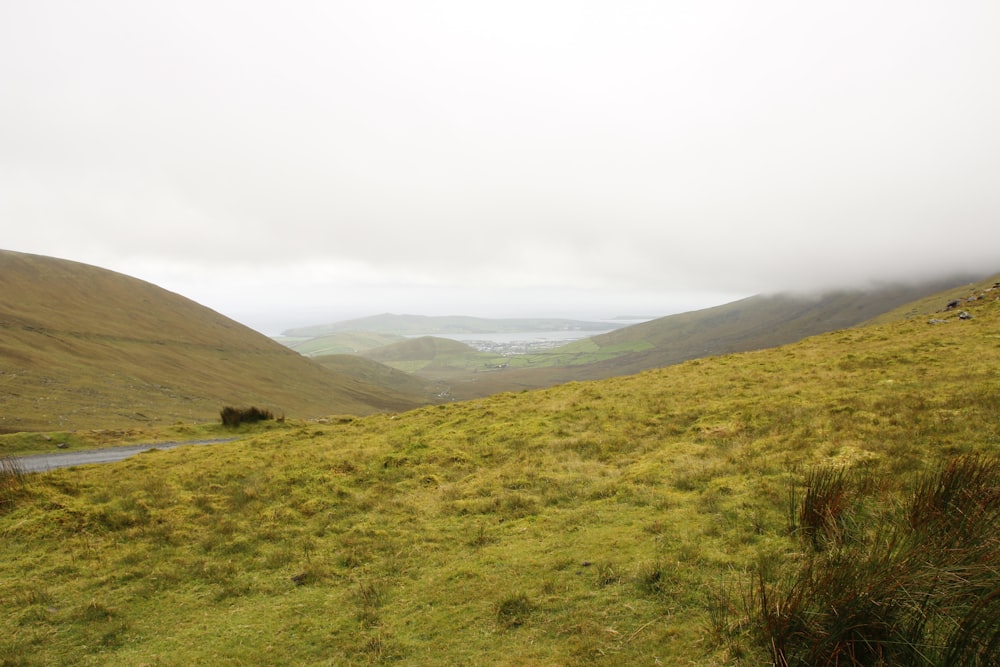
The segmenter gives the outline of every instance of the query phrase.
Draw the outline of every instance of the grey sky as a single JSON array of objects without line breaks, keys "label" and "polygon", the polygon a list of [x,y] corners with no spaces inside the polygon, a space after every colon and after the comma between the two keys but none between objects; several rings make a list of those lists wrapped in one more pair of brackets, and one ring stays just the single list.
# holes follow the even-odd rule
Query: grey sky
[{"label": "grey sky", "polygon": [[184,294],[263,331],[386,311],[430,314],[611,316],[628,313],[665,314],[755,293],[1000,269],[1000,2],[797,2],[391,1],[340,2],[33,0],[0,2],[0,247],[74,259],[118,270]]}]

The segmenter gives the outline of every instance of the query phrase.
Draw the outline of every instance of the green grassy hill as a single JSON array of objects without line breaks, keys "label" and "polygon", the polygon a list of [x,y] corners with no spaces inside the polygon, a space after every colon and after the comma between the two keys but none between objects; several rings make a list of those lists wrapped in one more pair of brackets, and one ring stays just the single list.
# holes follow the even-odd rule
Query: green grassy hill
[{"label": "green grassy hill", "polygon": [[316,337],[279,337],[275,340],[305,356],[312,357],[327,355],[350,354],[358,354],[364,351],[403,341],[405,337],[398,335],[360,331],[344,331]]},{"label": "green grassy hill", "polygon": [[664,317],[578,341],[547,351],[511,357],[502,372],[472,376],[461,364],[454,364],[450,373],[436,372],[435,380],[449,382],[452,394],[460,398],[482,397],[498,391],[545,387],[564,382],[596,379],[625,375],[714,355],[774,347],[814,335],[857,325],[889,312],[896,313],[889,320],[918,312],[933,312],[930,307],[942,308],[948,301],[983,285],[993,285],[995,277],[973,283],[966,277],[853,291],[836,291],[810,297],[786,295],[756,296],[716,307]]},{"label": "green grassy hill", "polygon": [[389,409],[404,410],[413,407],[414,397],[420,397],[423,404],[436,402],[432,395],[435,390],[434,384],[413,375],[374,361],[352,354],[338,354],[312,357],[314,361],[338,375],[349,377],[360,383],[367,385],[371,401]]},{"label": "green grassy hill", "polygon": [[1000,273],[987,278],[974,281],[970,284],[956,286],[915,299],[885,312],[866,321],[867,324],[883,324],[909,318],[929,318],[950,317],[970,305],[974,305],[979,301],[990,298],[996,288],[1000,288]]},{"label": "green grassy hill", "polygon": [[360,414],[424,404],[424,396],[404,397],[399,391],[382,396],[381,389],[332,372],[256,332],[194,302],[150,284],[123,275],[79,263],[0,250],[0,431],[100,428],[190,420],[214,420],[223,404],[254,404],[287,416],[304,417],[342,412]]},{"label": "green grassy hill", "polygon": [[414,372],[430,367],[454,365],[464,367],[470,364],[478,364],[480,359],[495,359],[496,355],[490,355],[478,352],[466,344],[449,339],[431,336],[422,336],[366,351],[362,356],[408,372]]},{"label": "green grassy hill", "polygon": [[[495,353],[481,352],[464,343],[434,336],[423,336],[361,352],[362,357],[375,360],[383,364],[411,375],[416,379],[434,387],[433,393],[441,398],[456,399],[450,390],[456,382],[469,382],[507,368],[512,359]],[[508,391],[514,388],[509,382],[502,382],[494,390],[480,395]]]},{"label": "green grassy hill", "polygon": [[[552,352],[555,358],[567,353],[580,357],[580,362],[592,365],[594,377],[633,372],[712,355],[768,348],[796,341],[808,336],[854,326],[913,300],[961,285],[968,289],[969,279],[962,278],[910,286],[897,286],[851,291],[834,291],[812,297],[788,295],[760,295],[712,308],[657,319],[574,343]],[[574,363],[572,355],[567,361]]]},{"label": "green grassy hill", "polygon": [[[148,453],[117,464],[4,479],[0,507],[0,664],[138,665],[243,664],[354,665],[759,665],[786,658],[793,665],[831,664],[995,665],[1000,641],[1000,463],[1000,291],[986,290],[966,307],[973,319],[942,313],[940,325],[918,318],[836,331],[777,348],[705,358],[628,376],[323,424],[292,421],[231,443]],[[985,472],[956,485],[947,462],[972,453]],[[919,485],[914,475],[944,473]]]},{"label": "green grassy hill", "polygon": [[635,371],[711,355],[768,348],[796,341],[815,334],[852,327],[921,298],[939,299],[943,290],[971,290],[971,280],[967,277],[908,285],[900,285],[862,290],[828,292],[814,297],[787,295],[760,295],[717,307],[658,319],[589,339],[598,352],[605,350],[630,350],[604,366],[617,371]]},{"label": "green grassy hill", "polygon": [[359,354],[415,375],[438,388],[441,393],[461,400],[502,392],[625,375],[712,355],[774,347],[823,332],[850,327],[883,315],[887,321],[940,305],[970,289],[970,277],[954,277],[905,285],[892,285],[859,290],[833,291],[812,296],[762,295],[711,308],[664,317],[580,340],[549,350],[509,356],[479,352],[473,348],[434,337],[387,342],[379,347],[379,334],[358,331],[354,328],[397,333],[530,331],[537,327],[553,329],[605,328],[610,325],[566,320],[494,320],[460,317],[430,317],[388,314],[334,324],[291,330],[288,334],[319,337],[285,340],[285,344],[308,356],[325,350]]}]

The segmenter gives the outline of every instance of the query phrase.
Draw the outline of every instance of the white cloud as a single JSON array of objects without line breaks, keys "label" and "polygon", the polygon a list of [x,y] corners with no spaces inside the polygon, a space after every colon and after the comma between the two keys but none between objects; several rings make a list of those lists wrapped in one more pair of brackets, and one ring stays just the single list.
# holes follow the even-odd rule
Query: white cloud
[{"label": "white cloud", "polygon": [[[1000,7],[991,2],[942,3],[646,2],[510,2],[497,5],[453,1],[343,3],[187,2],[161,3],[40,1],[0,6],[0,207],[5,247],[95,263],[146,278],[246,320],[301,322],[325,311],[415,309],[545,309],[541,296],[565,304],[654,306],[763,291],[998,269],[1000,190],[1000,93],[993,65],[1000,61]],[[267,314],[239,301],[246,285],[275,294]]]}]

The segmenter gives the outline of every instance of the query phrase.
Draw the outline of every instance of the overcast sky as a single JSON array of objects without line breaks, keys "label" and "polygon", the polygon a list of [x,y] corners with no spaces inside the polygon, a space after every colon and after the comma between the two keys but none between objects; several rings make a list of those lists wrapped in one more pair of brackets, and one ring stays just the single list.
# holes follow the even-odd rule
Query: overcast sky
[{"label": "overcast sky", "polygon": [[537,315],[603,317],[634,313],[656,315],[713,305],[754,293],[934,276],[956,271],[1000,272],[1000,1],[685,1],[250,1],[10,0],[0,4],[0,247],[82,261],[155,282],[271,335],[290,327],[384,312],[502,316]]}]

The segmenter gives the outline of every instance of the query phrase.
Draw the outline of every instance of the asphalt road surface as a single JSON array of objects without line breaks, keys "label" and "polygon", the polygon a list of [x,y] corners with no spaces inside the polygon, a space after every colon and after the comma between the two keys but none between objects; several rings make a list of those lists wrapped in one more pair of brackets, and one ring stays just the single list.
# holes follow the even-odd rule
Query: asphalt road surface
[{"label": "asphalt road surface", "polygon": [[196,445],[207,445],[233,441],[238,438],[217,439],[175,442],[165,442],[111,447],[102,449],[40,454],[12,457],[24,473],[43,472],[53,469],[99,463],[107,463],[119,461],[144,451],[170,449],[181,446]]}]

